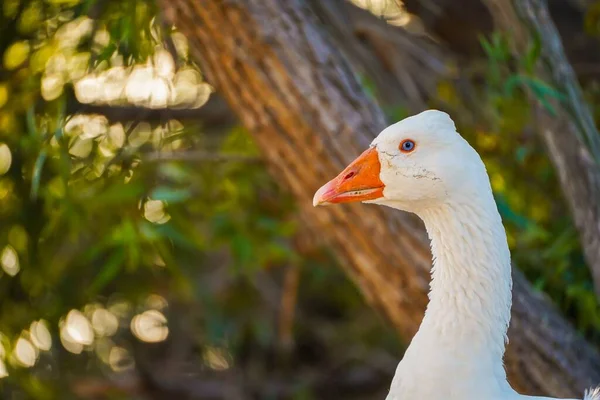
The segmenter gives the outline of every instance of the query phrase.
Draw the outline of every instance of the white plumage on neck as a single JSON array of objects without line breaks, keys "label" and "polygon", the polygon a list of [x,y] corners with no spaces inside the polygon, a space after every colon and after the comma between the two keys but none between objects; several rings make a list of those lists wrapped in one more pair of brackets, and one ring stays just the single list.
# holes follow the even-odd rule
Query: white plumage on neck
[{"label": "white plumage on neck", "polygon": [[[507,383],[502,361],[510,316],[511,296],[511,279],[510,256],[503,226],[491,193],[483,190],[483,196],[471,197],[418,211],[419,216],[424,220],[431,242],[434,260],[429,303],[421,326],[411,343],[398,367],[389,395],[388,400],[415,398],[423,400],[439,399],[442,392],[445,399],[505,398],[513,392]],[[430,384],[422,381],[425,376]]]}]

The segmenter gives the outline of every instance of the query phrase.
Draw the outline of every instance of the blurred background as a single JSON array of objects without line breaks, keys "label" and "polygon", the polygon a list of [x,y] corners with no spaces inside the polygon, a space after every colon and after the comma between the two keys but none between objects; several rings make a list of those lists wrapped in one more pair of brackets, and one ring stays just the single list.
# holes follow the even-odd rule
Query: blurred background
[{"label": "blurred background", "polygon": [[[595,123],[600,117],[600,2],[583,0],[511,1],[459,0],[248,1],[56,0],[0,0],[0,398],[8,399],[384,399],[400,356],[422,314],[427,287],[428,247],[419,222],[382,223],[380,233],[362,241],[373,248],[407,246],[407,256],[387,276],[410,300],[399,313],[372,292],[352,249],[343,248],[343,241],[360,235],[338,221],[342,218],[368,230],[369,219],[353,211],[309,211],[311,195],[384,126],[430,106],[448,111],[486,163],[516,265],[527,279],[516,285],[534,314],[553,315],[548,335],[532,340],[554,343],[538,352],[581,351],[589,361],[572,381],[594,380],[600,370],[600,309],[594,281],[600,281],[600,145]],[[305,114],[280,108],[276,96],[256,88],[270,79],[292,82],[280,95],[306,99]],[[280,132],[288,132],[285,119],[314,139],[284,147]],[[309,177],[285,164],[297,154],[314,152]],[[319,137],[303,125],[323,120],[330,111],[333,137]],[[355,104],[356,113],[342,117],[338,109],[317,106],[328,99],[333,104]],[[531,368],[543,375],[545,361],[555,373],[570,362],[549,358]],[[577,332],[569,349],[551,339],[552,332]],[[530,391],[557,392],[540,378]],[[320,155],[334,150],[344,155],[333,161]],[[350,96],[340,101],[335,82]]]}]

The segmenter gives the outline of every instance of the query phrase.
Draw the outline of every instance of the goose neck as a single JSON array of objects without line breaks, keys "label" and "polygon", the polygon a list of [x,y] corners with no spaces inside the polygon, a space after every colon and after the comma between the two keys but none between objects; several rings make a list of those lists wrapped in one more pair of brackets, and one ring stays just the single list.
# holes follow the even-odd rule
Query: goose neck
[{"label": "goose neck", "polygon": [[430,238],[433,257],[432,278],[430,286],[430,301],[420,331],[424,332],[422,336],[438,345],[447,344],[463,356],[471,354],[481,360],[488,359],[492,365],[501,365],[510,315],[512,282],[511,278],[510,255],[502,222],[491,193],[487,198],[471,198],[462,202],[450,203],[424,211],[420,216],[424,221]]}]

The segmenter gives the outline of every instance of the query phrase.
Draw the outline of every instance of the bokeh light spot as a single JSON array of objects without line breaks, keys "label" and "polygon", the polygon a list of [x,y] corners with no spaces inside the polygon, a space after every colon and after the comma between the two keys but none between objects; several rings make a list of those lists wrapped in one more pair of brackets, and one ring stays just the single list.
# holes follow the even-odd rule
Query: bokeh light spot
[{"label": "bokeh light spot", "polygon": [[204,350],[203,357],[205,364],[210,368],[214,370],[226,370],[230,368],[231,364],[231,355],[224,349],[216,347],[209,346]]},{"label": "bokeh light spot", "polygon": [[110,350],[108,359],[110,367],[115,371],[119,372],[131,369],[134,365],[134,360],[126,349],[118,346],[114,346]]},{"label": "bokeh light spot", "polygon": [[17,252],[15,250],[11,245],[7,245],[3,250],[0,259],[0,263],[3,269],[8,275],[13,276],[17,275],[20,270],[20,266]]},{"label": "bokeh light spot", "polygon": [[149,221],[158,224],[163,224],[169,221],[170,217],[165,210],[165,205],[163,201],[157,200],[149,200],[144,203],[144,217]]},{"label": "bokeh light spot", "polygon": [[168,304],[167,300],[163,297],[159,295],[155,294],[152,294],[147,297],[146,302],[147,307],[153,309],[158,310],[162,310],[168,306]]},{"label": "bokeh light spot", "polygon": [[3,360],[0,360],[0,379],[3,378],[7,377],[9,375],[7,370],[6,365]]},{"label": "bokeh light spot", "polygon": [[34,345],[27,339],[21,336],[17,341],[14,350],[14,355],[15,359],[19,365],[27,368],[32,367],[35,363],[37,359],[38,354]]},{"label": "bokeh light spot", "polygon": [[29,54],[30,48],[28,42],[24,41],[21,41],[14,43],[5,51],[3,59],[4,65],[7,70],[13,70],[17,68],[23,64],[26,60]]},{"label": "bokeh light spot", "polygon": [[111,336],[115,334],[119,326],[119,322],[116,316],[111,312],[103,308],[98,308],[93,312],[91,320],[92,324],[94,330],[98,336]]},{"label": "bokeh light spot", "polygon": [[52,339],[46,321],[42,320],[32,322],[30,329],[30,337],[32,342],[38,349],[46,351],[50,350],[52,343]]},{"label": "bokeh light spot", "polygon": [[81,353],[84,347],[92,344],[94,340],[94,334],[93,329],[88,319],[78,310],[71,310],[68,314],[65,320],[60,322],[60,334],[61,342],[66,349],[71,352],[77,354]]},{"label": "bokeh light spot", "polygon": [[0,143],[0,175],[6,174],[5,173],[9,170],[12,163],[12,154],[9,147],[5,144],[4,143]]},{"label": "bokeh light spot", "polygon": [[42,78],[41,83],[41,93],[43,98],[47,101],[51,101],[57,99],[63,92],[63,88],[65,83],[61,74],[53,74],[51,75],[46,75]]},{"label": "bokeh light spot", "polygon": [[139,339],[145,342],[155,343],[158,342],[163,341],[168,337],[169,331],[166,318],[160,311],[154,310],[148,310],[134,317],[131,322],[131,329],[134,335]]},{"label": "bokeh light spot", "polygon": [[0,83],[0,108],[2,107],[8,102],[9,94],[8,86],[5,84]]}]

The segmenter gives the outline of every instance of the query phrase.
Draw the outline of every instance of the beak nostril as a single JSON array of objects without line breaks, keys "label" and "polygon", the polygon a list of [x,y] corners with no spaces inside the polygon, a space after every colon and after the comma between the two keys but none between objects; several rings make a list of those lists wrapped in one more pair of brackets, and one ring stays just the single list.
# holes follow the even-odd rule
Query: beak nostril
[{"label": "beak nostril", "polygon": [[349,172],[346,176],[345,174],[344,179],[345,180],[349,179],[355,175],[355,172],[351,171],[353,172]]}]

